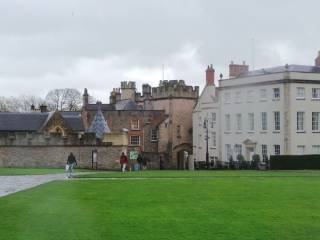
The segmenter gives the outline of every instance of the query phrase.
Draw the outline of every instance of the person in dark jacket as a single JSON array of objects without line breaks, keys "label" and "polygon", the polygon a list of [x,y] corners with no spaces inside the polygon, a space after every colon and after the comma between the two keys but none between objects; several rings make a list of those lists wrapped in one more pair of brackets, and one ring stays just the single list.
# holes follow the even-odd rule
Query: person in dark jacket
[{"label": "person in dark jacket", "polygon": [[128,158],[125,154],[123,151],[120,157],[121,171],[124,172],[125,172],[127,164],[128,164]]},{"label": "person in dark jacket", "polygon": [[72,177],[72,173],[74,168],[77,164],[76,158],[75,157],[72,152],[71,152],[68,157],[67,162],[66,169],[68,173],[68,176],[66,177],[70,178]]},{"label": "person in dark jacket", "polygon": [[142,170],[143,164],[143,159],[141,154],[139,154],[137,158],[137,162],[139,165],[139,170]]}]

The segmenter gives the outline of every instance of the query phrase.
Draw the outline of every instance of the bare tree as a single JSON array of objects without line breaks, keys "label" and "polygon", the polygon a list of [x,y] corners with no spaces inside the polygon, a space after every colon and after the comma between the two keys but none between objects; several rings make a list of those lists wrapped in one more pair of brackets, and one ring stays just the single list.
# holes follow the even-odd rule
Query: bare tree
[{"label": "bare tree", "polygon": [[7,99],[3,97],[0,97],[0,112],[5,112],[9,111],[7,104]]},{"label": "bare tree", "polygon": [[67,88],[65,89],[55,89],[50,91],[45,98],[48,105],[48,108],[51,110],[74,111],[79,110],[81,107],[82,97],[81,99],[81,94],[77,89],[73,89]]}]

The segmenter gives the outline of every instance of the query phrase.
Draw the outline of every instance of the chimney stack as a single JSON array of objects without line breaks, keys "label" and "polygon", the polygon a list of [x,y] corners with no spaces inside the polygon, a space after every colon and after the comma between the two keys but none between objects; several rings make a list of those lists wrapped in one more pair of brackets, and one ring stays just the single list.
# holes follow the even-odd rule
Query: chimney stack
[{"label": "chimney stack", "polygon": [[320,67],[320,51],[318,51],[318,56],[315,60],[315,65],[316,67]]},{"label": "chimney stack", "polygon": [[245,73],[249,71],[249,65],[246,65],[246,63],[244,60],[241,66],[241,64],[234,64],[234,63],[232,60],[229,66],[229,77],[238,77],[240,74]]},{"label": "chimney stack", "polygon": [[215,69],[214,71],[213,66],[212,63],[209,67],[209,64],[206,71],[206,85],[216,85],[214,84],[215,76]]},{"label": "chimney stack", "polygon": [[84,89],[83,98],[83,107],[86,107],[88,105],[89,101],[89,97],[87,88]]},{"label": "chimney stack", "polygon": [[45,104],[41,104],[39,108],[40,108],[40,112],[42,113],[47,112],[47,106]]}]

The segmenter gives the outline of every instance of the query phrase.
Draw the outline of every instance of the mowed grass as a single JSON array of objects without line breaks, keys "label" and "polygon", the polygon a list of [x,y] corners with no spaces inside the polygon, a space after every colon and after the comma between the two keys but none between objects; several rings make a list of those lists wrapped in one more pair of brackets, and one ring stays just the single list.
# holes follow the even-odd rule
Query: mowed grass
[{"label": "mowed grass", "polygon": [[[277,176],[277,172],[273,176],[255,177],[256,176],[209,178],[195,177],[188,179],[115,179],[58,181],[43,185],[36,188],[0,198],[0,239],[87,239],[149,239],[243,239],[247,240],[254,239],[279,240],[290,239],[320,239],[320,176],[315,176],[315,172],[310,172],[310,176],[294,176],[297,172],[285,172],[287,176]],[[238,171],[238,175],[249,173]]]},{"label": "mowed grass", "polygon": [[224,171],[220,170],[198,171],[178,171],[168,170],[164,171],[156,170],[150,171],[137,171],[117,172],[103,171],[96,173],[91,174],[87,174],[76,176],[78,178],[204,178],[227,177],[320,177],[320,171],[315,170],[313,171],[309,170],[289,171],[267,171],[239,170],[235,171],[235,170]]},{"label": "mowed grass", "polygon": [[[65,173],[65,169],[63,168],[0,168],[0,176],[6,175],[4,176],[11,175],[33,175],[46,174]],[[75,172],[79,172],[88,171],[90,170],[78,169],[76,167]]]}]

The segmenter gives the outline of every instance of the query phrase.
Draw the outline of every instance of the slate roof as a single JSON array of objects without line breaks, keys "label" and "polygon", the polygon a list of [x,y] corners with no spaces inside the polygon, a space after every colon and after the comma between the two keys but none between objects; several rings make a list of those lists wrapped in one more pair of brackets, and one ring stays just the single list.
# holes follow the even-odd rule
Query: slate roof
[{"label": "slate roof", "polygon": [[269,68],[265,68],[257,70],[246,72],[239,75],[239,77],[255,76],[268,74],[279,73],[289,71],[287,72],[292,72],[311,73],[320,73],[320,67],[313,66],[297,65],[286,65],[284,66],[275,67]]},{"label": "slate roof", "polygon": [[[26,131],[31,132],[38,131],[44,126],[46,122],[48,122],[53,114],[52,112],[48,112],[40,113],[42,112],[22,113],[18,113],[0,112],[0,131]],[[72,128],[73,131],[84,131],[83,123],[81,117],[80,112],[60,112],[62,116],[66,121],[68,125]]]},{"label": "slate roof", "polygon": [[138,105],[137,103],[130,99],[126,100],[122,100],[116,103],[115,108],[117,110],[143,110],[143,107]]},{"label": "slate roof", "polygon": [[84,128],[82,119],[81,112],[60,112],[63,118],[66,120],[67,124],[71,127],[73,131],[84,131]]},{"label": "slate roof", "polygon": [[102,110],[98,110],[91,124],[91,125],[87,131],[87,132],[91,133],[95,133],[96,134],[96,138],[102,139],[104,134],[106,133],[110,133],[111,131],[101,111]]},{"label": "slate roof", "polygon": [[38,131],[46,120],[48,116],[49,113],[18,113],[13,113],[1,112],[0,115],[0,131]]}]

